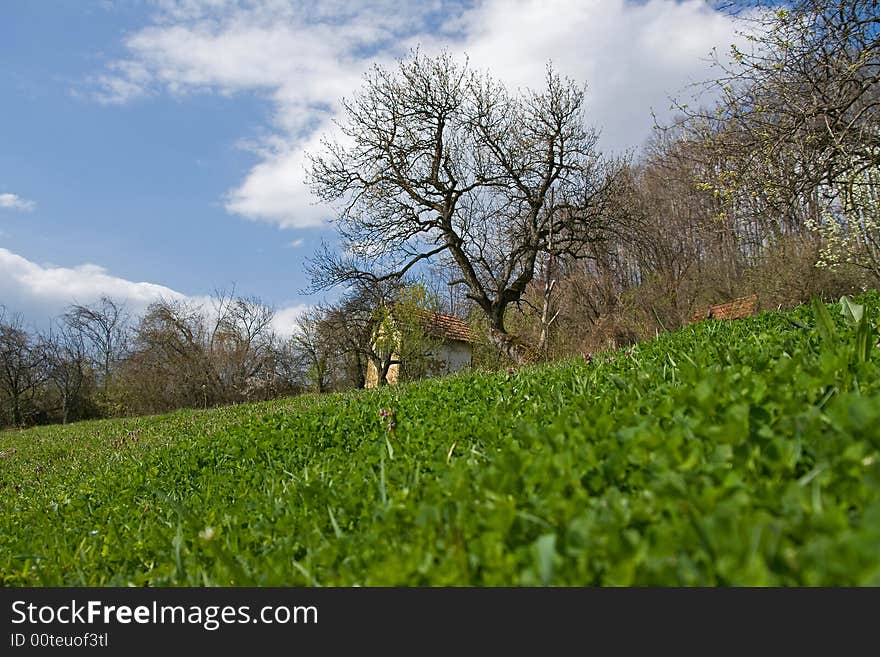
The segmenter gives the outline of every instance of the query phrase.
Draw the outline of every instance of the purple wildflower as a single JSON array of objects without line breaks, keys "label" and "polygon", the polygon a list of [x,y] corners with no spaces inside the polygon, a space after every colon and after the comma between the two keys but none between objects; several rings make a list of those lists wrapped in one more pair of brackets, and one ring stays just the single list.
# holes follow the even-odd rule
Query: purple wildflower
[{"label": "purple wildflower", "polygon": [[381,419],[387,421],[386,430],[390,433],[396,425],[393,418],[394,414],[394,409],[391,407],[379,410],[379,415]]}]

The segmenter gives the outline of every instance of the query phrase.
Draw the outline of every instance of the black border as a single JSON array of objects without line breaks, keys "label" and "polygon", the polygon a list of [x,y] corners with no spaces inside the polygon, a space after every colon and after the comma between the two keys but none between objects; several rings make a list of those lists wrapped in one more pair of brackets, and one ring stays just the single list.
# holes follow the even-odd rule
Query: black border
[{"label": "black border", "polygon": [[[387,654],[562,654],[711,654],[732,652],[743,654],[791,654],[796,651],[856,654],[876,651],[880,588],[827,589],[664,588],[108,588],[0,588],[1,624],[0,654],[11,655],[38,650],[139,654],[146,650],[196,650],[196,654],[246,654],[250,651],[321,654],[380,649]],[[12,603],[17,600],[52,606],[100,599],[104,604],[210,606],[314,605],[318,610],[318,623],[278,625],[236,624],[209,631],[198,625],[112,625],[13,624]],[[85,632],[108,633],[108,648],[11,648],[12,633],[78,635]]]}]

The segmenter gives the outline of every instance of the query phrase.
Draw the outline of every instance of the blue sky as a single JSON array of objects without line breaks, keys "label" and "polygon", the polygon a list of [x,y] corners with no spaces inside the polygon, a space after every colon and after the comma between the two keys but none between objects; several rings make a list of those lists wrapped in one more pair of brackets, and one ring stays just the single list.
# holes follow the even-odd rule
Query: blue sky
[{"label": "blue sky", "polygon": [[513,86],[537,85],[549,58],[565,74],[588,83],[587,116],[603,131],[602,145],[607,151],[639,146],[650,133],[652,109],[664,116],[671,96],[710,74],[706,56],[714,46],[725,52],[737,38],[733,24],[702,1],[542,0],[416,3],[198,0],[35,2],[13,0],[0,6],[0,304],[39,327],[73,301],[88,303],[104,293],[127,301],[135,314],[158,295],[203,298],[216,288],[234,285],[239,293],[258,296],[279,309],[278,330],[285,333],[293,315],[321,299],[303,296],[303,261],[323,238],[332,238],[332,208],[317,206],[302,183],[304,156],[331,127],[341,97],[356,90],[362,71],[374,61],[387,65],[416,44],[429,53],[449,48]]}]

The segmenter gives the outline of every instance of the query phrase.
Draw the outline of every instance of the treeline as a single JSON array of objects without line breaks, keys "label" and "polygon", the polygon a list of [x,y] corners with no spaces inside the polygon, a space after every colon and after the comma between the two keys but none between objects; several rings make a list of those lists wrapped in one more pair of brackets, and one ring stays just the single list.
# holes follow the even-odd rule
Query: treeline
[{"label": "treeline", "polygon": [[93,305],[71,305],[44,334],[27,328],[19,315],[0,311],[0,426],[17,426],[122,415],[160,412],[183,407],[199,407],[257,400],[297,392],[297,378],[292,356],[270,327],[275,312],[257,299],[237,297],[220,293],[206,307],[183,301],[156,301],[142,316],[132,319],[121,302],[105,297]]},{"label": "treeline", "polygon": [[438,342],[423,330],[423,315],[440,307],[422,285],[357,286],[334,304],[311,308],[296,318],[283,337],[274,330],[275,310],[258,299],[219,292],[203,303],[187,300],[159,300],[150,305],[142,315],[132,318],[121,301],[103,297],[93,305],[71,304],[44,333],[28,327],[20,316],[0,308],[0,427],[14,427],[97,418],[166,412],[181,408],[200,408],[264,400],[307,392],[328,392],[364,387],[368,363],[374,364],[382,382],[391,365],[403,362],[401,380],[414,379],[427,373],[430,362],[426,355]]}]

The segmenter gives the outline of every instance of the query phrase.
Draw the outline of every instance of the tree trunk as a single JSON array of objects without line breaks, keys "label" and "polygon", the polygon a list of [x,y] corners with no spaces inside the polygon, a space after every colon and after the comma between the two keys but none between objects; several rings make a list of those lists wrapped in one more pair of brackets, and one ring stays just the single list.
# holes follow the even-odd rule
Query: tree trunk
[{"label": "tree trunk", "polygon": [[18,394],[13,394],[12,399],[13,402],[12,413],[13,426],[20,427],[23,423],[21,408],[20,398]]},{"label": "tree trunk", "polygon": [[528,346],[521,343],[513,336],[506,332],[503,328],[500,330],[491,326],[488,328],[488,334],[489,342],[503,355],[517,364],[526,364],[529,360],[529,350]]},{"label": "tree trunk", "polygon": [[504,316],[506,305],[495,303],[488,314],[489,323],[488,332],[488,339],[491,345],[497,349],[500,353],[515,363],[522,364],[528,362],[529,347],[522,343],[512,335],[508,333],[504,325]]},{"label": "tree trunk", "polygon": [[328,369],[328,365],[325,359],[319,358],[315,360],[313,367],[314,369],[314,377],[313,386],[316,393],[323,394],[326,390],[325,378]]},{"label": "tree trunk", "polygon": [[558,316],[560,311],[553,312],[552,305],[553,305],[552,294],[556,282],[556,278],[545,282],[540,319],[541,328],[538,343],[536,346],[536,351],[542,359],[546,360],[548,356],[550,330],[551,326]]},{"label": "tree trunk", "polygon": [[389,384],[387,377],[393,362],[392,358],[388,358],[383,361],[379,379],[379,385],[383,386]]},{"label": "tree trunk", "polygon": [[388,359],[382,359],[371,356],[370,361],[373,365],[377,375],[376,387],[382,387],[387,385],[387,374],[390,367],[390,363]]}]

